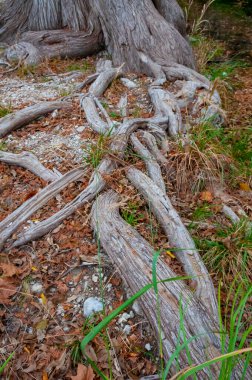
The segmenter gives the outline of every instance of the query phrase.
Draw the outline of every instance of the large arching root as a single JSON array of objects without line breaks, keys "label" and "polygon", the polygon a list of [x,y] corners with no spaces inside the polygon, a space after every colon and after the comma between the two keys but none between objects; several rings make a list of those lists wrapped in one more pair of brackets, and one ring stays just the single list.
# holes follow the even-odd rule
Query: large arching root
[{"label": "large arching root", "polygon": [[[129,224],[125,222],[119,214],[119,197],[114,191],[109,191],[104,194],[99,196],[93,207],[92,214],[92,225],[97,234],[102,246],[108,254],[111,260],[121,273],[124,280],[133,293],[146,285],[152,281],[152,263],[154,250],[142,236],[133,228]],[[192,359],[194,363],[200,362],[220,354],[220,345],[218,335],[218,324],[213,320],[211,315],[201,303],[182,281],[175,281],[168,283],[163,283],[159,285],[159,289],[161,322],[163,337],[162,341],[165,358],[169,358],[175,352],[178,342],[179,331],[183,322],[186,337],[199,336],[190,344],[190,352],[192,352]],[[141,306],[144,311],[154,330],[156,336],[159,335],[157,300],[154,291],[150,291],[140,299]],[[157,273],[158,281],[176,277],[176,274],[170,270],[168,266],[160,259],[157,265]],[[182,368],[188,365],[186,354],[184,350],[178,362]],[[212,376],[217,379],[218,366],[212,368]],[[206,370],[202,378],[211,378]],[[183,321],[181,321],[180,310],[183,310]]]},{"label": "large arching root", "polygon": [[[99,100],[100,97],[114,78],[122,75],[121,68],[115,69],[105,62],[103,69],[89,79],[89,83],[93,82],[87,94],[79,96],[90,127],[99,134],[110,134],[110,145],[107,153],[91,177],[88,186],[71,202],[55,214],[31,227],[20,232],[16,241],[8,240],[6,248],[16,247],[39,238],[51,231],[83,205],[94,200],[106,187],[106,175],[111,173],[122,164],[125,165],[124,157],[129,141],[141,159],[145,160],[148,176],[133,167],[125,168],[127,177],[145,198],[164,231],[171,246],[175,248],[177,258],[182,264],[185,274],[193,277],[188,285],[182,281],[159,284],[159,293],[161,308],[161,323],[164,352],[164,359],[167,361],[177,346],[179,337],[179,326],[183,323],[186,339],[190,340],[190,354],[194,364],[198,364],[207,359],[220,355],[221,351],[218,329],[218,315],[216,297],[211,278],[198,252],[190,235],[168,197],[161,170],[167,163],[164,153],[169,147],[169,141],[187,133],[181,110],[192,101],[198,109],[198,115],[211,106],[211,95],[209,103],[196,102],[202,92],[212,94],[210,83],[191,69],[176,65],[168,70],[166,75],[175,79],[176,75],[184,81],[176,87],[177,92],[172,93],[162,87],[160,78],[150,85],[149,94],[156,114],[151,118],[124,119],[120,124],[112,121]],[[98,197],[92,209],[92,225],[98,236],[104,249],[132,291],[135,292],[152,280],[152,267],[153,249],[137,231],[122,220],[119,214],[119,198],[112,190]],[[0,223],[0,244],[4,244],[14,231],[70,181],[78,180],[84,172],[76,169],[53,182]],[[159,330],[156,313],[156,295],[150,292],[142,298],[141,305],[157,336]],[[160,259],[157,268],[158,280],[175,277],[175,273]],[[211,367],[212,373],[203,370],[198,376],[199,379],[217,378],[219,367],[215,365]],[[182,350],[179,361],[180,367],[185,368],[188,364],[186,352]],[[234,371],[234,378],[239,378],[241,371],[239,367]],[[247,377],[249,380],[251,373],[249,368]],[[176,372],[175,365],[170,372]],[[183,321],[181,319],[181,310],[183,310]]]}]

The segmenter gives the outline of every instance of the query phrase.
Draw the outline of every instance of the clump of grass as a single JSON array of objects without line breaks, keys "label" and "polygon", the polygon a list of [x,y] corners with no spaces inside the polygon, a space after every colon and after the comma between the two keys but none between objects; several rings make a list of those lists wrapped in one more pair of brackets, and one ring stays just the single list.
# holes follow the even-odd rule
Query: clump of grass
[{"label": "clump of grass", "polygon": [[12,108],[9,104],[9,106],[4,105],[0,103],[0,118],[1,118],[12,112]]},{"label": "clump of grass", "polygon": [[72,92],[73,91],[69,88],[70,89],[61,89],[59,92],[59,97],[63,97],[62,98],[69,96]]},{"label": "clump of grass", "polygon": [[252,229],[251,224],[246,220],[242,220],[241,222],[230,227],[221,227],[217,228],[215,233],[209,238],[205,238],[197,237],[195,240],[198,247],[202,253],[204,261],[210,272],[216,273],[217,277],[222,279],[224,285],[228,288],[230,284],[236,277],[242,285],[246,288],[252,280],[252,275],[251,271],[252,263]]},{"label": "clump of grass", "polygon": [[122,211],[121,211],[123,219],[129,224],[134,227],[135,226],[143,219],[144,216],[141,212],[140,214],[139,205],[133,202],[129,202],[123,209],[122,207]]},{"label": "clump of grass", "polygon": [[[192,35],[196,35],[203,32],[205,29],[205,27],[208,22],[206,18],[205,19],[206,13],[207,11],[214,2],[216,0],[209,0],[204,3],[200,9],[194,0],[182,0],[181,2],[183,3],[184,7],[185,16],[187,25],[189,26],[190,24],[190,34]],[[195,16],[196,13],[196,18]]]},{"label": "clump of grass", "polygon": [[237,60],[233,59],[234,60],[229,60],[222,62],[214,63],[214,62],[210,64],[205,66],[205,68],[203,72],[210,80],[214,80],[217,78],[224,79],[222,80],[227,80],[234,71],[239,68],[243,68],[248,66],[248,65],[245,61],[241,60]]},{"label": "clump of grass", "polygon": [[84,152],[84,162],[90,165],[94,168],[98,167],[102,159],[108,151],[108,146],[110,139],[109,134],[100,134],[97,141],[90,144],[83,150]]},{"label": "clump of grass", "polygon": [[206,74],[212,79],[208,72],[209,64],[211,68],[212,61],[221,60],[224,53],[225,47],[223,43],[216,41],[209,37],[205,36],[202,34],[198,34],[190,36],[190,41],[192,45],[196,59],[198,69],[201,73]]},{"label": "clump of grass", "polygon": [[32,76],[36,74],[37,70],[39,70],[39,66],[35,65],[26,65],[22,64],[24,65],[19,66],[17,70],[17,76],[22,79],[28,77],[28,76]]},{"label": "clump of grass", "polygon": [[[195,192],[201,191],[206,185],[210,185],[217,181],[228,184],[231,186],[236,187],[239,182],[248,182],[251,175],[252,163],[252,152],[251,148],[252,142],[252,127],[236,128],[231,127],[223,128],[216,128],[209,120],[194,126],[188,132],[188,136],[186,140],[182,137],[171,144],[171,152],[168,156],[169,166],[169,176],[173,171],[177,172],[176,177],[174,182],[178,192],[191,189]],[[192,177],[194,183],[192,187]]]},{"label": "clump of grass", "polygon": [[210,205],[206,203],[203,203],[203,204],[199,206],[196,208],[195,209],[192,215],[192,219],[195,221],[205,220],[214,215]]},{"label": "clump of grass", "polygon": [[84,61],[72,63],[67,66],[66,70],[69,71],[79,71],[84,72],[88,71],[93,70],[93,67],[91,63],[90,63],[86,60],[84,60]]},{"label": "clump of grass", "polygon": [[[194,126],[189,132],[186,141],[183,137],[179,140],[171,144],[171,152],[168,157],[169,165],[169,173],[176,172],[175,185],[178,192],[191,189],[195,192],[201,191],[207,184],[211,184],[216,180],[223,181],[226,168],[227,168],[232,161],[232,158],[229,152],[222,143],[223,135],[223,130],[215,127],[209,121]],[[192,182],[194,183],[192,188]]]}]

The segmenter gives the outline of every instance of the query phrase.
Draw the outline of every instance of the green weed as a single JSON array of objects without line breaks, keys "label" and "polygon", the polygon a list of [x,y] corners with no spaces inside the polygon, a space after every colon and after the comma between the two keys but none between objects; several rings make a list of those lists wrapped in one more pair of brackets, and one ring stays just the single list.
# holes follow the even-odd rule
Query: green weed
[{"label": "green weed", "polygon": [[195,221],[205,220],[209,218],[214,215],[209,204],[205,203],[202,205],[197,207],[194,211],[192,215],[192,219]]},{"label": "green weed", "polygon": [[8,148],[7,147],[5,142],[1,142],[0,140],[0,151],[4,151]]},{"label": "green weed", "polygon": [[205,239],[196,237],[195,241],[197,246],[202,252],[204,261],[209,271],[216,274],[219,277],[221,277],[224,284],[228,288],[230,282],[237,278],[244,287],[247,287],[251,280],[252,276],[251,272],[252,262],[252,231],[251,224],[246,220],[242,220],[241,222],[233,226],[224,228],[219,227],[211,238]]},{"label": "green weed", "polygon": [[0,118],[1,118],[7,115],[12,112],[12,108],[11,106],[7,106],[0,104]]},{"label": "green weed", "polygon": [[2,374],[6,367],[13,357],[15,353],[16,352],[12,352],[2,365],[0,367],[0,375]]},{"label": "green weed", "polygon": [[134,227],[135,226],[143,219],[144,215],[140,213],[139,208],[139,207],[136,203],[132,202],[129,202],[126,207],[122,209],[121,214],[122,214],[122,218],[129,224]]},{"label": "green weed", "polygon": [[93,66],[87,61],[85,60],[80,63],[73,63],[67,66],[66,70],[69,71],[79,71],[84,72],[88,71],[93,70]]},{"label": "green weed", "polygon": [[109,111],[109,116],[114,119],[117,119],[121,118],[121,115],[113,111],[111,111],[110,113]]},{"label": "green weed", "polygon": [[94,168],[97,168],[100,163],[102,159],[108,151],[108,144],[110,139],[108,134],[101,134],[96,142],[92,143],[89,145],[84,149],[83,148],[84,154],[84,162],[90,165]]},{"label": "green weed", "polygon": [[218,63],[212,63],[206,66],[205,70],[202,72],[212,81],[218,78],[222,79],[226,79],[225,80],[229,78],[231,74],[233,74],[236,69],[241,68],[247,67],[248,65],[245,61],[239,60],[229,60],[224,62]]}]

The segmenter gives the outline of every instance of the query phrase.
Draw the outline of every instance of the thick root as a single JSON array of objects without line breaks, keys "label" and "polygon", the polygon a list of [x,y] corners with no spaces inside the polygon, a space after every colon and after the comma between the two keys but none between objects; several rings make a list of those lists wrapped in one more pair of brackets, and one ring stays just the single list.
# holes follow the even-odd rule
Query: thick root
[{"label": "thick root", "polygon": [[71,105],[68,102],[54,101],[52,102],[43,102],[23,109],[14,113],[7,115],[0,119],[0,138],[5,136],[15,130],[27,124],[36,119],[53,111],[57,109],[67,108]]},{"label": "thick root", "polygon": [[51,182],[56,180],[60,178],[61,174],[57,171],[53,171],[47,168],[43,165],[40,162],[35,155],[29,152],[23,152],[19,154],[15,154],[7,152],[1,151],[0,152],[0,161],[12,165],[17,165],[23,167],[27,169],[33,173],[47,182]]}]

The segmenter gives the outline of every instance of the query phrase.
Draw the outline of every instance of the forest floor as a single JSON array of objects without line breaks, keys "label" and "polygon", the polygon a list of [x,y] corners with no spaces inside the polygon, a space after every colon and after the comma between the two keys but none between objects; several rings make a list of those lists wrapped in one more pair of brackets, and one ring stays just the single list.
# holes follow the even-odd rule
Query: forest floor
[{"label": "forest floor", "polygon": [[[81,360],[78,341],[105,316],[101,313],[87,320],[83,314],[83,302],[90,297],[102,298],[105,303],[105,314],[119,306],[128,296],[128,292],[121,280],[119,271],[111,265],[97,243],[89,224],[90,205],[81,208],[52,232],[38,240],[16,249],[0,253],[0,317],[0,359],[4,362],[13,351],[14,356],[4,375],[4,379],[71,379],[79,380],[96,378],[92,371],[83,376],[83,365],[77,364]],[[222,67],[221,71],[212,64],[210,74],[215,76],[216,85],[222,95],[227,120],[223,128],[215,129],[211,124],[195,125],[190,133],[195,149],[184,150],[177,144],[171,145],[167,158],[169,165],[166,169],[167,191],[172,202],[192,234],[216,285],[216,290],[221,283],[220,301],[223,313],[228,314],[232,306],[233,293],[227,302],[230,287],[236,280],[245,291],[251,282],[252,232],[247,229],[248,221],[244,219],[235,226],[223,215],[218,191],[225,189],[226,203],[236,210],[242,208],[248,216],[252,216],[251,194],[252,100],[252,67],[239,65]],[[78,195],[81,190],[86,187],[93,169],[106,153],[109,137],[100,138],[89,128],[77,96],[73,100],[71,110],[60,110],[38,120],[0,140],[0,149],[13,152],[30,151],[47,167],[64,173],[85,163],[90,164],[90,169],[82,180],[70,185],[26,222],[27,227],[53,214]],[[100,370],[118,379],[136,379],[157,373],[159,366],[159,357],[155,341],[148,323],[136,303],[111,323],[106,334],[97,336],[90,347],[90,354]],[[30,69],[22,68],[6,75],[2,69],[0,88],[0,118],[6,114],[44,100],[53,100],[69,96],[76,86],[95,70],[95,58],[90,58],[83,60],[52,61]],[[119,170],[108,179],[108,185],[122,195],[125,203],[122,214],[123,218],[137,229],[156,249],[161,251],[168,264],[180,275],[181,269],[164,234],[152,215],[147,205]],[[46,183],[25,169],[0,163],[0,221],[44,187]],[[151,117],[152,109],[147,95],[148,77],[131,74],[125,76],[135,83],[135,88],[128,89],[119,78],[113,81],[101,100],[112,120],[122,120],[119,100],[128,93],[127,117]],[[249,323],[249,308],[252,304],[250,299],[243,318]],[[174,179],[169,171],[170,167],[176,167],[178,175]],[[142,165],[129,154],[129,163],[136,165]],[[202,157],[205,152],[209,152],[207,164]],[[216,163],[213,156],[220,160]]]}]

